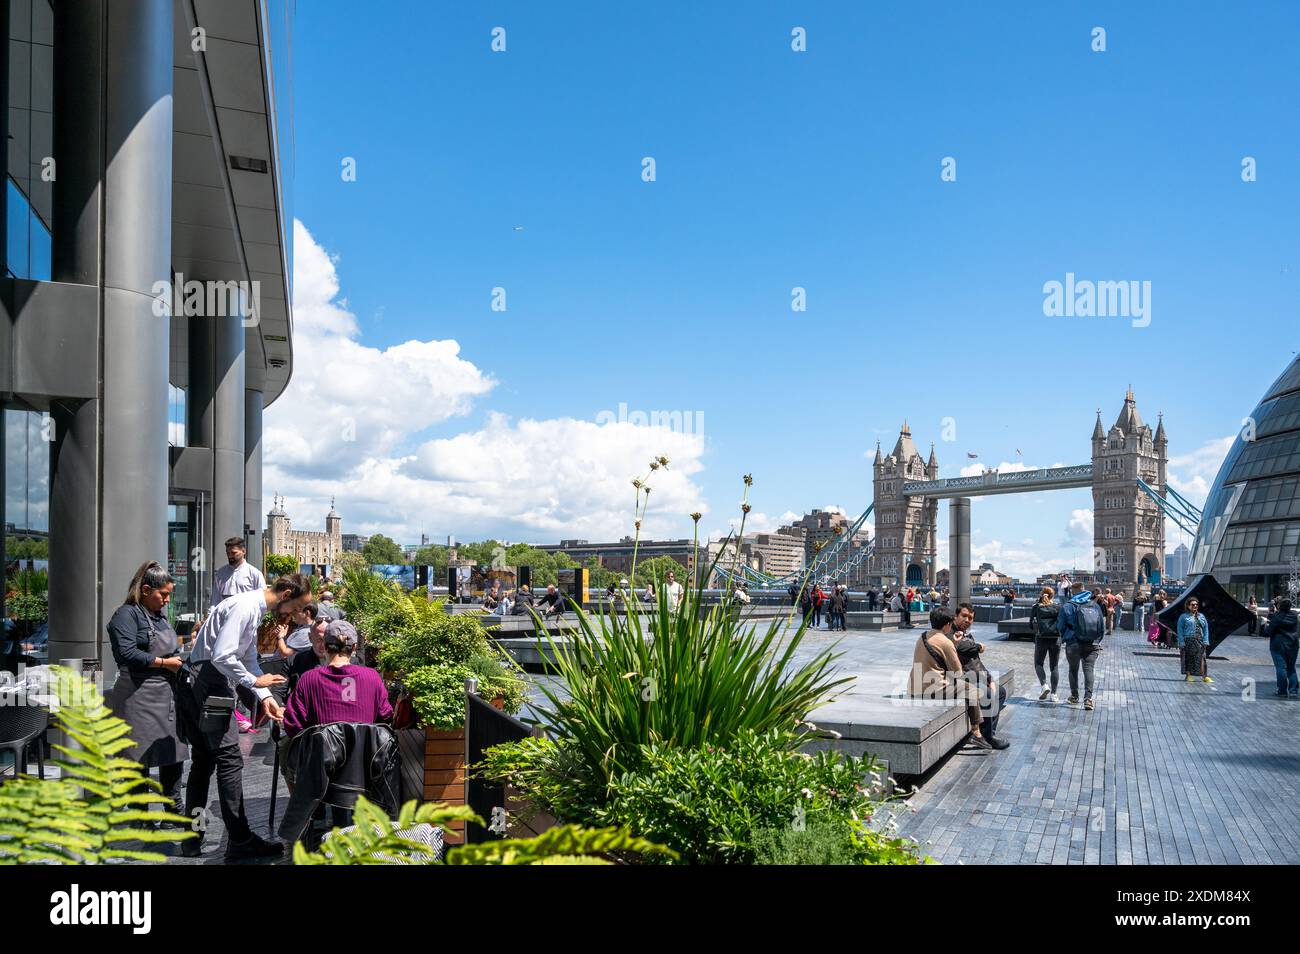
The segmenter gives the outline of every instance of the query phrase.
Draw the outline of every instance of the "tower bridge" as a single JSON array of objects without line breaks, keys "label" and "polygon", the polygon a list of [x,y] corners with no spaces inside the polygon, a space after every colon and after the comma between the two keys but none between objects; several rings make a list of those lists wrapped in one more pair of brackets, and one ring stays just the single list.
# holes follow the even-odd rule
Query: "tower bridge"
[{"label": "tower bridge", "polygon": [[[1165,549],[1164,515],[1194,534],[1201,512],[1166,484],[1168,440],[1161,415],[1155,430],[1143,422],[1130,389],[1114,425],[1104,430],[1099,408],[1091,437],[1091,463],[1002,473],[993,468],[978,475],[942,478],[933,443],[927,460],[916,449],[908,423],[904,422],[892,452],[885,456],[878,442],[873,463],[873,500],[848,530],[814,557],[809,573],[813,579],[900,585],[934,586],[937,573],[937,523],[939,500],[950,501],[949,571],[951,593],[959,601],[970,597],[970,500],[976,496],[1087,488],[1093,489],[1094,570],[1122,588],[1160,579]],[[803,572],[777,578],[743,566],[739,575],[756,586],[783,587],[803,577]],[[875,534],[864,546],[859,530],[874,512]]]}]

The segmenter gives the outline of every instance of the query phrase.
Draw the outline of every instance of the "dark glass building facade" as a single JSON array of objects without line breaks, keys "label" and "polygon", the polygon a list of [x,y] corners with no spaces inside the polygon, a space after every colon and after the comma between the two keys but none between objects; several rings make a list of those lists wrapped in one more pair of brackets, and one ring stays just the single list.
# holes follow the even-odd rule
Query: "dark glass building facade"
[{"label": "dark glass building facade", "polygon": [[262,412],[285,388],[292,370],[291,265],[293,153],[292,64],[293,0],[0,0],[0,140],[6,142],[0,203],[0,395],[4,402],[2,555],[8,582],[27,569],[48,574],[48,658],[96,659],[113,668],[103,645],[104,623],[121,602],[133,571],[145,560],[167,561],[177,579],[173,615],[202,613],[225,538],[242,535],[260,566]]},{"label": "dark glass building facade", "polygon": [[1190,575],[1211,574],[1243,604],[1252,593],[1261,603],[1286,590],[1293,573],[1300,574],[1300,357],[1279,376],[1260,401],[1227,454],[1206,501],[1192,555]]}]

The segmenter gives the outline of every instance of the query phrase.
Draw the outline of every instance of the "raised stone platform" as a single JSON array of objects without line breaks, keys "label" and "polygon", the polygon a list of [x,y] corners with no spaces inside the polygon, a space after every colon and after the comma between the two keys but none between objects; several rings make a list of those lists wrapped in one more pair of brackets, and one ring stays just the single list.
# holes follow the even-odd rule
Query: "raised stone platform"
[{"label": "raised stone platform", "polygon": [[[962,743],[969,730],[964,704],[953,701],[914,699],[905,692],[915,644],[923,629],[882,632],[870,639],[840,640],[835,650],[844,654],[837,664],[841,673],[854,676],[854,682],[840,695],[809,715],[818,728],[836,731],[842,738],[809,742],[808,749],[834,748],[855,755],[870,753],[888,764],[890,774],[916,776],[926,772]],[[807,636],[797,655],[801,657],[825,646],[827,638],[845,635],[818,632]],[[1014,689],[1014,673],[1009,669],[996,674],[1010,698]],[[976,636],[987,643],[988,630]]]},{"label": "raised stone platform", "polygon": [[[897,689],[877,694],[882,687],[876,686],[877,691],[855,692],[813,713],[812,718],[819,729],[836,731],[841,738],[811,742],[805,747],[812,750],[831,748],[853,755],[871,754],[886,763],[889,773],[895,775],[922,775],[963,743],[970,730],[965,704],[944,700],[915,699]],[[1014,672],[1006,671],[998,674],[999,684],[1010,696],[1014,689]],[[859,672],[857,687],[876,683],[875,673]]]},{"label": "raised stone platform", "polygon": [[896,631],[901,623],[901,613],[881,611],[851,611],[846,612],[846,623],[849,629],[862,629],[878,632],[889,632]]},{"label": "raised stone platform", "polygon": [[1029,617],[1008,619],[997,623],[998,632],[1006,635],[1008,639],[1026,639],[1030,640],[1034,639]]}]

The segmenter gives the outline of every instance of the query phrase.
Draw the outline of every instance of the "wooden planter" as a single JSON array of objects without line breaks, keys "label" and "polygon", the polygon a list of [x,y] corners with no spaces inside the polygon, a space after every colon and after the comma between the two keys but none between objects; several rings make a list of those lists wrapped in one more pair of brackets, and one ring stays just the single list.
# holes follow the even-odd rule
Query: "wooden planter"
[{"label": "wooden planter", "polygon": [[[464,730],[447,731],[428,728],[416,728],[398,732],[401,755],[402,789],[403,800],[415,799],[422,802],[441,802],[453,805],[466,805],[465,768],[465,741]],[[444,836],[447,843],[461,843],[464,838],[464,822],[451,822]]]}]

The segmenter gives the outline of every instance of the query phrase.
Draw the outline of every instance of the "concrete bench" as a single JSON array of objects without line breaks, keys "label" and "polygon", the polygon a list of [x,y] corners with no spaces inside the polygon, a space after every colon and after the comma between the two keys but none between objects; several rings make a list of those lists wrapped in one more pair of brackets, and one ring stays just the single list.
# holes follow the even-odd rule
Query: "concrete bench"
[{"label": "concrete bench", "polygon": [[1024,617],[1001,621],[997,623],[998,632],[1006,635],[1008,639],[1034,639],[1029,617]]},{"label": "concrete bench", "polygon": [[[846,624],[849,629],[862,629],[878,632],[891,632],[897,630],[901,623],[901,614],[887,611],[849,610],[846,614]],[[914,613],[914,623],[917,618]]]},{"label": "concrete bench", "polygon": [[[811,713],[810,719],[819,729],[836,731],[841,738],[812,740],[803,747],[807,750],[835,749],[853,755],[869,754],[886,763],[889,774],[911,776],[922,775],[964,742],[970,730],[965,703],[949,700],[916,699],[889,686],[883,694],[877,681],[859,677],[858,689]],[[998,683],[1010,697],[1014,690],[1014,669],[998,674]]]}]

